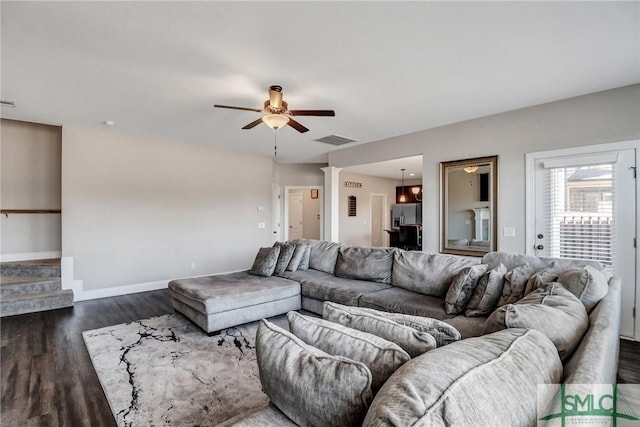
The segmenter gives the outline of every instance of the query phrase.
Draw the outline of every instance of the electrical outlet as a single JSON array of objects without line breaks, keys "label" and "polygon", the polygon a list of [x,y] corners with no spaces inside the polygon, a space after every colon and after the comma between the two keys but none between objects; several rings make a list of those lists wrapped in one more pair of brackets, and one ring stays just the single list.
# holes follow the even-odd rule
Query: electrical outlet
[{"label": "electrical outlet", "polygon": [[196,263],[192,261],[190,265],[192,270],[194,270],[196,267]]},{"label": "electrical outlet", "polygon": [[506,237],[515,237],[516,233],[515,227],[504,227],[503,230],[503,236]]},{"label": "electrical outlet", "polygon": [[261,229],[267,228],[266,227],[266,223],[264,222],[259,222],[258,224],[258,228]]}]

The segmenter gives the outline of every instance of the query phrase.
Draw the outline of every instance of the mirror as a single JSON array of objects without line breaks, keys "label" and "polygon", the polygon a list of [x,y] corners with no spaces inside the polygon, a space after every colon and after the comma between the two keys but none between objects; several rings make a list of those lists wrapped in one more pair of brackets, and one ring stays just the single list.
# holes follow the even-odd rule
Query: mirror
[{"label": "mirror", "polygon": [[479,158],[446,162],[441,162],[441,253],[477,256],[481,256],[485,253],[497,250],[497,156]]}]

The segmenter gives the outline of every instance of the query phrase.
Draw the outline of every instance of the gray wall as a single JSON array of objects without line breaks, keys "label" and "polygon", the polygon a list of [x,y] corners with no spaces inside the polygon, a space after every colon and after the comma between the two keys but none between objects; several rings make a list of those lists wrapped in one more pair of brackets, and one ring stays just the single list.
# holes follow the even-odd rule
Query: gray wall
[{"label": "gray wall", "polygon": [[[62,132],[63,150],[62,202],[63,206],[62,255],[74,257],[74,277],[83,281],[84,290],[90,290],[249,268],[258,248],[270,244],[272,158],[220,150],[206,146],[125,136],[109,130],[87,129],[64,127]],[[258,222],[265,222],[265,229],[258,229]]]},{"label": "gray wall", "polygon": [[[581,146],[636,139],[640,137],[640,84],[629,86],[458,123],[422,131],[360,146],[329,152],[329,165],[339,167],[371,163],[424,153],[423,167],[424,191],[423,205],[424,251],[439,251],[439,162],[499,154],[498,175],[498,250],[521,253],[525,251],[525,153],[560,148]],[[516,227],[516,237],[502,237],[504,226]],[[342,219],[339,228],[343,229]]]},{"label": "gray wall", "polygon": [[[31,210],[44,209],[59,210],[61,206],[61,127],[2,119],[0,123],[0,204],[3,209],[27,209]],[[61,248],[61,232],[60,227],[61,219],[59,214],[10,214],[1,216],[1,252],[3,256],[11,255],[59,252]]]}]

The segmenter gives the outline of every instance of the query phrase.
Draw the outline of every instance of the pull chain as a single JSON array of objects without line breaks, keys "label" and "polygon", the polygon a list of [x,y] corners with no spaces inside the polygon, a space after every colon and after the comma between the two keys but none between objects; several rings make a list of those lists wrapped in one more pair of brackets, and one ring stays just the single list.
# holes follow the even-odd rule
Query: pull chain
[{"label": "pull chain", "polygon": [[276,133],[277,135],[277,130],[274,129],[274,157],[277,157],[277,138]]}]

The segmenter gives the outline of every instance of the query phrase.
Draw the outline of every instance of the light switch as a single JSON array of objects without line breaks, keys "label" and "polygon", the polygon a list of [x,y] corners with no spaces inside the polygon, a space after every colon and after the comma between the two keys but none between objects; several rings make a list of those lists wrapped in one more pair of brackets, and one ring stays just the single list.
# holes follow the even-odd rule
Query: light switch
[{"label": "light switch", "polygon": [[257,211],[261,212],[264,211],[264,206],[258,206],[257,209]]},{"label": "light switch", "polygon": [[266,223],[264,222],[259,222],[258,224],[258,228],[261,229],[267,228],[266,227]]},{"label": "light switch", "polygon": [[504,227],[503,232],[503,236],[506,237],[515,237],[516,234],[515,227]]}]

